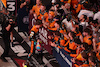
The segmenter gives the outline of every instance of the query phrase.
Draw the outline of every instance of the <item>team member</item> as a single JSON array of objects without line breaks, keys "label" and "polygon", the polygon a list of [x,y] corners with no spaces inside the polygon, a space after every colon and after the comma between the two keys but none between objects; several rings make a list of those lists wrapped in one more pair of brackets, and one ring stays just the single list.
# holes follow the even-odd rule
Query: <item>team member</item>
[{"label": "team member", "polygon": [[79,67],[81,66],[85,67],[83,66],[88,67],[89,66],[88,63],[88,55],[84,52],[80,53],[76,58],[72,58],[71,60],[74,64],[75,67]]},{"label": "team member", "polygon": [[70,53],[74,53],[75,55],[76,51],[77,45],[75,44],[74,39],[76,36],[74,32],[69,32],[68,37],[69,35],[69,39],[64,46],[65,46],[64,50]]},{"label": "team member", "polygon": [[72,54],[69,55],[72,57],[77,57],[81,51],[83,49],[80,49],[81,44],[82,44],[80,40],[81,39],[75,38],[74,40],[76,47],[77,45],[76,53]]},{"label": "team member", "polygon": [[99,67],[97,66],[96,57],[92,56],[91,56],[88,58],[89,63],[89,67]]},{"label": "team member", "polygon": [[88,3],[86,0],[85,2],[81,0],[77,0],[78,4],[76,2],[76,6],[74,3],[74,9],[76,10],[76,14],[77,12],[78,14],[81,9],[85,9],[83,5],[83,3]]},{"label": "team member", "polygon": [[35,49],[36,43],[39,38],[38,36],[39,32],[38,34],[39,29],[42,25],[42,22],[39,20],[37,20],[36,25],[33,26],[31,30],[30,36],[31,44],[31,48],[29,56],[30,57],[32,53],[35,54]]},{"label": "team member", "polygon": [[91,35],[91,31],[89,29],[85,29],[83,33],[83,42],[87,43],[89,46],[92,46],[92,41],[93,37]]},{"label": "team member", "polygon": [[36,5],[32,7],[31,11],[30,9],[30,14],[36,14],[38,16],[39,15],[39,11],[41,7],[41,1],[40,0],[36,0]]},{"label": "team member", "polygon": [[39,20],[42,20],[43,18],[47,18],[48,14],[46,11],[46,9],[45,5],[41,5],[40,12],[39,10],[39,15],[37,16]]},{"label": "team member", "polygon": [[49,27],[47,28],[51,28],[54,27],[55,21],[54,22],[55,13],[54,12],[50,10],[48,14],[48,17],[46,18],[46,22],[49,23]]},{"label": "team member", "polygon": [[50,42],[51,46],[60,48],[61,50],[62,48],[65,43],[66,42],[62,39],[61,38],[61,33],[60,35],[59,31],[58,31],[54,32],[53,36],[54,34],[54,39]]}]

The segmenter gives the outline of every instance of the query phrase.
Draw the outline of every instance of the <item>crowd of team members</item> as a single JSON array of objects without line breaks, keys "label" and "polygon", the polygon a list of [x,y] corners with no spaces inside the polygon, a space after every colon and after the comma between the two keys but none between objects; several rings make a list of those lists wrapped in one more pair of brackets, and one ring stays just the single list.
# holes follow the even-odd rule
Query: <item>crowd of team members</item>
[{"label": "crowd of team members", "polygon": [[[54,5],[50,8],[48,12],[46,11],[46,7],[40,0],[36,0],[36,5],[34,5],[30,11],[30,15],[32,14],[34,18],[34,25],[31,30],[30,33],[31,46],[31,50],[30,52],[31,54],[35,52],[34,49],[35,49],[34,47],[37,41],[39,42],[40,41],[37,35],[39,34],[38,32],[40,27],[42,27],[42,26],[48,29],[51,33],[48,37],[50,41],[51,42],[49,42],[52,47],[58,47],[60,49],[64,49],[69,56],[74,57],[70,60],[74,63],[75,67],[99,67],[100,59],[100,26],[100,22],[97,16],[95,20],[94,19],[95,15],[94,14],[99,11],[99,7],[98,6],[98,10],[88,6],[91,4],[87,1],[81,0],[71,0],[65,1],[67,0],[61,0],[61,2],[56,0],[56,2],[51,4]],[[20,6],[22,7],[25,3],[24,3]],[[90,10],[93,9],[93,11]]]}]

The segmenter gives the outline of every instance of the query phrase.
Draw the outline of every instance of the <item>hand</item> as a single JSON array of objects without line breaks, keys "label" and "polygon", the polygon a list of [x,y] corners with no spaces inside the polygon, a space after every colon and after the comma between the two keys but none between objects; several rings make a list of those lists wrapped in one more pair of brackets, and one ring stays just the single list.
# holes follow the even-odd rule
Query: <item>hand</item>
[{"label": "hand", "polygon": [[33,12],[34,11],[30,10],[30,14],[33,14]]},{"label": "hand", "polygon": [[75,58],[72,58],[71,60],[74,64],[75,62]]},{"label": "hand", "polygon": [[24,5],[26,5],[26,2],[24,2]]},{"label": "hand", "polygon": [[92,39],[93,43],[96,43],[96,39],[94,38]]},{"label": "hand", "polygon": [[55,42],[51,43],[51,46],[55,47],[55,43],[53,43]]},{"label": "hand", "polygon": [[95,27],[95,32],[97,32],[98,31]]}]

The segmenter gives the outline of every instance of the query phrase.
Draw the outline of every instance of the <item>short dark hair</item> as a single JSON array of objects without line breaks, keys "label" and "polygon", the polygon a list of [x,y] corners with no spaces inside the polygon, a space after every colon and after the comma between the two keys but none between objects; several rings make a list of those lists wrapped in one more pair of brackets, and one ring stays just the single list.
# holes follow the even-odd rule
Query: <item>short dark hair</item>
[{"label": "short dark hair", "polygon": [[36,25],[41,25],[42,23],[42,21],[38,19],[36,22]]},{"label": "short dark hair", "polygon": [[89,52],[91,53],[91,56],[96,57],[96,53],[93,51]]},{"label": "short dark hair", "polygon": [[82,52],[81,54],[84,59],[88,59],[88,56],[86,52]]},{"label": "short dark hair", "polygon": [[90,56],[89,58],[95,65],[96,63],[96,57]]},{"label": "short dark hair", "polygon": [[89,25],[90,23],[91,22],[93,21],[93,17],[89,17]]},{"label": "short dark hair", "polygon": [[83,45],[83,46],[85,49],[86,51],[88,48],[88,44],[84,42]]},{"label": "short dark hair", "polygon": [[78,44],[82,44],[79,38],[75,38],[74,41],[74,42]]},{"label": "short dark hair", "polygon": [[85,16],[83,17],[86,21],[87,17],[87,16],[83,14]]},{"label": "short dark hair", "polygon": [[97,24],[98,24],[98,19],[94,20],[93,19],[92,23]]},{"label": "short dark hair", "polygon": [[85,28],[83,32],[87,32],[90,36],[91,33],[91,30],[87,28],[86,29]]},{"label": "short dark hair", "polygon": [[46,5],[44,4],[41,5],[46,7]]},{"label": "short dark hair", "polygon": [[61,32],[57,31],[56,30],[55,35],[60,36],[62,35],[59,33]]},{"label": "short dark hair", "polygon": [[71,36],[74,38],[76,37],[76,34],[74,32],[70,31]]}]

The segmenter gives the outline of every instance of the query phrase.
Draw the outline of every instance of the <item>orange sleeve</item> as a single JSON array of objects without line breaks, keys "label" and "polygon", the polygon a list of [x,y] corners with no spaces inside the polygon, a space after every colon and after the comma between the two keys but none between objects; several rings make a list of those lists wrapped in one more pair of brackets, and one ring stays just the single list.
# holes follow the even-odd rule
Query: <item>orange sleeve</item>
[{"label": "orange sleeve", "polygon": [[42,16],[44,16],[44,18],[47,18],[48,17],[48,13],[47,12],[43,14],[45,15],[40,14],[40,12],[37,12],[39,16],[38,17],[39,20],[42,20]]},{"label": "orange sleeve", "polygon": [[38,19],[41,20],[42,20],[42,16],[44,15],[39,14]]},{"label": "orange sleeve", "polygon": [[38,30],[35,25],[34,25],[31,30],[32,32],[33,30],[36,34],[38,31]]},{"label": "orange sleeve", "polygon": [[80,65],[84,67],[85,65],[86,67],[90,65],[87,64],[82,64],[84,65]]},{"label": "orange sleeve", "polygon": [[42,20],[40,15],[39,17],[38,15],[38,19],[41,20]]},{"label": "orange sleeve", "polygon": [[78,6],[76,10],[76,14],[77,13],[81,10],[82,5],[80,4],[78,4]]},{"label": "orange sleeve", "polygon": [[31,41],[31,48],[30,52],[33,53],[34,43],[34,41]]},{"label": "orange sleeve", "polygon": [[32,11],[35,11],[35,6],[33,6],[32,9]]},{"label": "orange sleeve", "polygon": [[96,56],[100,62],[100,58],[99,51],[96,55]]},{"label": "orange sleeve", "polygon": [[[72,52],[66,48],[68,47],[65,47],[64,50],[68,52]],[[67,46],[69,42],[69,39],[66,44],[63,46]]]},{"label": "orange sleeve", "polygon": [[71,3],[71,0],[68,0],[68,3]]},{"label": "orange sleeve", "polygon": [[69,42],[69,39],[66,44],[63,46],[67,46]]},{"label": "orange sleeve", "polygon": [[61,0],[61,2],[64,2],[64,0]]},{"label": "orange sleeve", "polygon": [[65,47],[64,50],[68,52],[72,52],[66,48],[68,47]]},{"label": "orange sleeve", "polygon": [[31,31],[34,31],[35,25],[31,28]]},{"label": "orange sleeve", "polygon": [[74,64],[75,67],[80,67],[76,64]]},{"label": "orange sleeve", "polygon": [[62,49],[60,46],[56,46],[60,49]]},{"label": "orange sleeve", "polygon": [[60,30],[60,33],[64,33],[64,31],[62,30]]},{"label": "orange sleeve", "polygon": [[77,54],[70,54],[71,57],[77,57]]},{"label": "orange sleeve", "polygon": [[48,13],[46,12],[44,15],[45,19],[46,18],[48,17]]},{"label": "orange sleeve", "polygon": [[62,39],[61,41],[60,39],[60,45],[64,46],[65,42],[66,41]]},{"label": "orange sleeve", "polygon": [[55,31],[58,29],[56,28],[47,28],[54,31]]},{"label": "orange sleeve", "polygon": [[89,40],[87,41],[88,45],[91,45],[93,43],[91,42],[93,41]]}]

